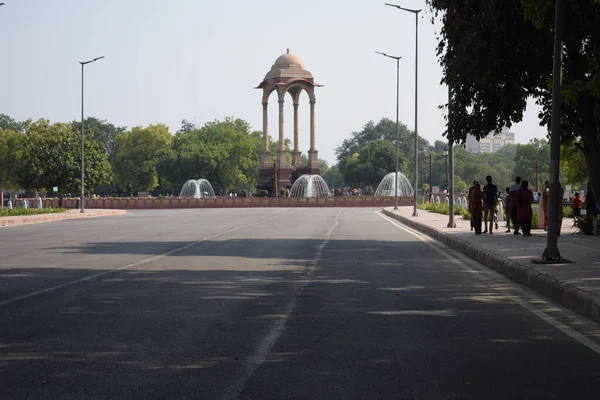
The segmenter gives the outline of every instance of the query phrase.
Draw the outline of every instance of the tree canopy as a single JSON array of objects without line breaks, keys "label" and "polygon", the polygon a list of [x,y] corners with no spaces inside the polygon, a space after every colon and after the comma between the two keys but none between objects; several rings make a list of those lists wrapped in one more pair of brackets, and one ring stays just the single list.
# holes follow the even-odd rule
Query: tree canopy
[{"label": "tree canopy", "polygon": [[[481,1],[459,0],[427,0],[435,18],[440,17],[443,25],[437,51],[445,74],[443,81],[453,89],[450,138],[457,143],[464,142],[468,133],[482,138],[492,131],[498,132],[505,126],[510,127],[512,123],[521,121],[528,97],[532,98],[543,107],[540,116],[541,124],[549,126],[552,96],[551,89],[553,61],[554,1],[542,2],[535,0],[493,0]],[[600,74],[600,32],[597,28],[600,24],[600,3],[596,0],[565,0],[565,37],[563,49],[564,65],[563,69],[562,144],[575,144],[585,156],[591,185],[596,196],[600,195]]]}]

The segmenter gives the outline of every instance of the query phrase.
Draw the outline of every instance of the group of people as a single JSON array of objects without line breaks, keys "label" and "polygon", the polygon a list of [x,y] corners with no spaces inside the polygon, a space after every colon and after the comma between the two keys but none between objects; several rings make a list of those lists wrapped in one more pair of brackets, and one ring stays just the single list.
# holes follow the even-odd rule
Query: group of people
[{"label": "group of people", "polygon": [[[497,215],[499,203],[503,203],[506,214],[507,226],[506,234],[511,232],[511,221],[513,234],[518,235],[522,231],[523,236],[531,236],[533,213],[532,205],[534,198],[533,192],[529,188],[529,182],[518,177],[515,178],[515,183],[506,189],[505,197],[493,182],[492,177],[488,175],[486,179],[486,184],[482,187],[476,179],[469,190],[468,199],[469,210],[471,215],[471,229],[478,235],[487,233],[492,234],[494,226],[498,231]],[[549,189],[549,183],[547,180],[540,201],[540,221],[543,221],[543,227],[547,231],[548,221]],[[557,215],[559,220],[559,235],[563,213],[562,204],[560,204]],[[484,231],[482,231],[482,219]]]}]

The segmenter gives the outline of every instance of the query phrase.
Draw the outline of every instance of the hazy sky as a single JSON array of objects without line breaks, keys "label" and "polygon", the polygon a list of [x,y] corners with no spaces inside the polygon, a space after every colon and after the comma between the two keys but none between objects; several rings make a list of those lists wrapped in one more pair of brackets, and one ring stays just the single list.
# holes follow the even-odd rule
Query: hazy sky
[{"label": "hazy sky", "polygon": [[[55,121],[69,121],[80,118],[80,62],[104,55],[105,59],[85,67],[85,113],[127,127],[164,122],[175,132],[184,118],[199,124],[229,116],[248,120],[254,129],[262,129],[261,92],[255,89],[274,62],[287,48],[301,59],[323,88],[317,88],[316,127],[319,156],[331,162],[335,160],[334,149],[345,138],[371,120],[377,121],[383,117],[395,118],[395,61],[373,53],[379,51],[401,56],[400,120],[414,129],[414,15],[385,6],[384,1],[362,0],[278,0],[101,0],[2,0],[8,4],[0,7],[0,111],[18,120],[45,118]],[[439,84],[442,72],[435,54],[439,26],[433,26],[424,0],[397,0],[397,4],[410,8],[424,8],[419,24],[419,133],[432,142],[440,137],[446,125],[438,105],[446,103],[447,89]],[[518,143],[545,136],[545,130],[537,125],[537,107],[531,104],[522,123],[512,127]],[[303,94],[300,107],[300,147],[305,153],[309,146],[308,98]],[[277,138],[277,101],[272,94],[269,107],[270,134]],[[290,98],[286,97],[286,137],[292,138],[292,108]]]}]

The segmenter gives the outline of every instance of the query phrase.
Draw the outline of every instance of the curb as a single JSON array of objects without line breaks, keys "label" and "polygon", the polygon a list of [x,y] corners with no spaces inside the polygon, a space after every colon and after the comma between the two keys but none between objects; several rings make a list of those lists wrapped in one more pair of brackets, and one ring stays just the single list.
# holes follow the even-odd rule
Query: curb
[{"label": "curb", "polygon": [[424,224],[383,209],[382,213],[410,227],[428,235],[490,268],[506,276],[516,282],[524,285],[544,296],[595,321],[600,323],[600,296],[559,280],[550,275],[541,272],[513,261],[461,239]]},{"label": "curb", "polygon": [[71,219],[93,218],[97,217],[117,215],[122,215],[126,214],[126,210],[106,210],[98,212],[81,214],[75,213],[71,213],[67,212],[55,214],[43,214],[27,216],[21,216],[0,218],[0,227],[17,226],[22,225],[52,222]]}]

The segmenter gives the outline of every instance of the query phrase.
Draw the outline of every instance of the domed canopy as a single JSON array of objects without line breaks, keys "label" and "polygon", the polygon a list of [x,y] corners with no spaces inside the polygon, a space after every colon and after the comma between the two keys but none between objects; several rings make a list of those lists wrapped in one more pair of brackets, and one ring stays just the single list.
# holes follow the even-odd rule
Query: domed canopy
[{"label": "domed canopy", "polygon": [[287,53],[282,55],[278,57],[273,66],[279,68],[284,68],[299,67],[305,69],[304,65],[298,57],[294,55],[289,53],[289,48]]},{"label": "domed canopy", "polygon": [[270,71],[266,74],[263,83],[257,88],[262,88],[266,82],[273,85],[284,84],[289,84],[298,80],[302,80],[314,86],[321,86],[314,83],[314,79],[312,75],[305,67],[301,60],[296,55],[290,54],[288,49],[286,53],[277,58]]}]

